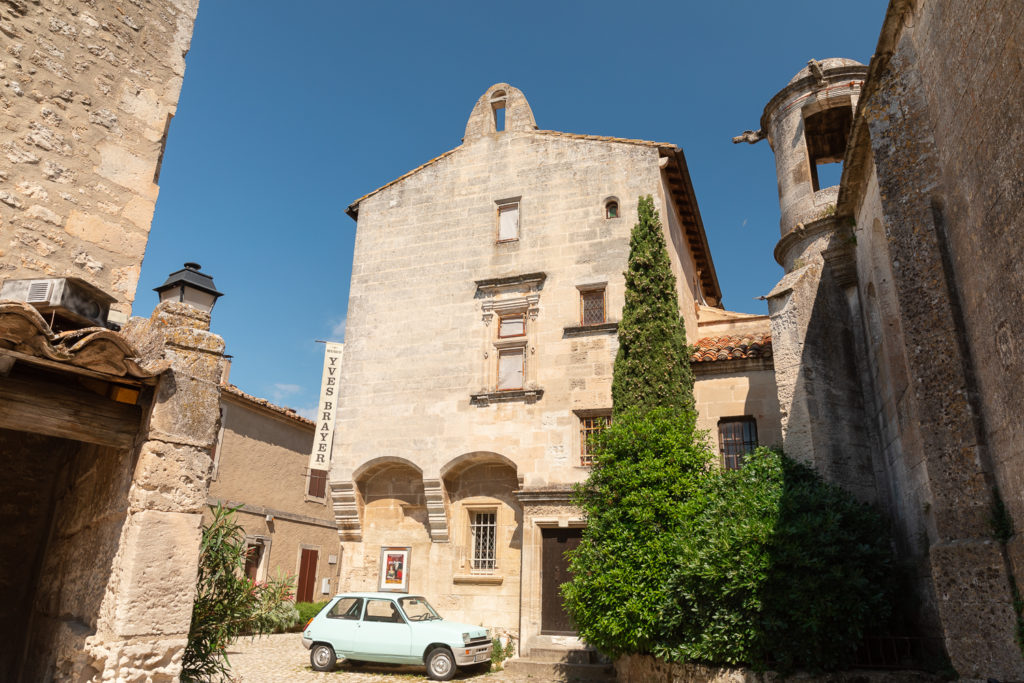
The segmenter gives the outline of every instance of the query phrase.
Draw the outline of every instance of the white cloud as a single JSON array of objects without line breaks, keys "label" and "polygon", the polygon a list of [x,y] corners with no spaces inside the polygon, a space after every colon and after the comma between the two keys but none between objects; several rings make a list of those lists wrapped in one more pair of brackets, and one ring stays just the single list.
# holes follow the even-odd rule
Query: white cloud
[{"label": "white cloud", "polygon": [[345,335],[347,316],[346,315],[332,325],[331,334],[332,339],[343,340]]},{"label": "white cloud", "polygon": [[310,419],[315,419],[318,409],[317,405],[314,404],[303,407],[297,408],[294,410],[303,417]]},{"label": "white cloud", "polygon": [[274,386],[275,391],[280,394],[292,394],[301,391],[302,387],[298,385],[293,384],[276,383]]},{"label": "white cloud", "polygon": [[742,222],[741,227],[745,227],[747,225],[748,221],[745,217]]}]

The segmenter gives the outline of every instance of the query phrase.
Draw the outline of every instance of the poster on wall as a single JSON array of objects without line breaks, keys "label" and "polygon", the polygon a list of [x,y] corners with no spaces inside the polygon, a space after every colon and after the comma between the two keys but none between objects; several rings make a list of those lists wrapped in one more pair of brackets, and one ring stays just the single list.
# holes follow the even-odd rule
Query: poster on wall
[{"label": "poster on wall", "polygon": [[408,592],[409,580],[408,568],[411,551],[411,547],[381,547],[381,556],[379,590],[393,592]]}]

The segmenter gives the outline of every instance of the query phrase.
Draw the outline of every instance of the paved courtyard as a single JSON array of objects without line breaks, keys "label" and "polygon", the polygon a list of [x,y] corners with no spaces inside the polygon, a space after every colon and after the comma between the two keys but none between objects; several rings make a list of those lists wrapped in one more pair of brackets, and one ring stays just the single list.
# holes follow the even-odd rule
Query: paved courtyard
[{"label": "paved courtyard", "polygon": [[[313,671],[310,667],[309,652],[301,645],[300,634],[274,634],[259,639],[241,638],[228,650],[232,676],[235,683],[276,683],[318,681],[329,681],[333,683],[400,683],[428,681],[424,668],[406,667],[367,664],[355,669],[343,664],[331,673]],[[454,680],[477,681],[481,683],[544,683],[535,676],[516,676],[500,671],[483,674],[469,674],[459,671]]]}]

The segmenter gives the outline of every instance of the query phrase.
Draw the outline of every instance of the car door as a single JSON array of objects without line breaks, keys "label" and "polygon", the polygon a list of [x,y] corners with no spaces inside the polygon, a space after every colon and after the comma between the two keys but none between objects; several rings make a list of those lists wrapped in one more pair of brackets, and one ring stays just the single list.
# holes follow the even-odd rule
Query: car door
[{"label": "car door", "polygon": [[331,643],[338,655],[347,656],[353,651],[355,634],[358,628],[364,602],[363,598],[355,597],[341,597],[329,610],[324,621],[324,626],[327,631],[326,639]]},{"label": "car door", "polygon": [[420,652],[414,658],[411,648],[411,628],[401,611],[393,600],[381,598],[367,598],[362,620],[354,631],[352,658],[391,663],[420,663]]}]

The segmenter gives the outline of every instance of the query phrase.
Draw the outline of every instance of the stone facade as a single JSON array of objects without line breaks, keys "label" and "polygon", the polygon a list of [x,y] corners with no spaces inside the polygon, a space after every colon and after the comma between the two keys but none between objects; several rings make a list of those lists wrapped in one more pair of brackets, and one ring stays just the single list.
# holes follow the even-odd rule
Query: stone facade
[{"label": "stone facade", "polygon": [[150,319],[133,318],[123,334],[95,328],[54,336],[41,316],[27,304],[2,302],[0,306],[0,356],[4,378],[0,400],[0,444],[7,473],[1,494],[7,505],[20,500],[26,505],[6,512],[19,518],[0,539],[4,561],[19,559],[0,583],[10,646],[0,656],[0,676],[11,681],[138,679],[176,681],[189,628],[198,560],[200,529],[217,423],[223,341],[208,331],[209,316],[181,303],[160,304]]},{"label": "stone facade", "polygon": [[[254,561],[249,575],[259,581],[282,576],[294,576],[298,592],[304,591],[312,601],[325,600],[338,590],[341,550],[336,526],[327,496],[314,497],[309,495],[307,464],[314,437],[314,423],[290,411],[244,393],[228,384],[222,391],[221,410],[222,419],[209,491],[209,503],[237,507],[236,520],[245,530]],[[313,570],[302,576],[303,550],[316,552],[315,563],[306,552],[306,562],[313,562]]]},{"label": "stone facade", "polygon": [[0,231],[0,280],[12,278],[78,276],[118,299],[112,306],[112,319],[123,324],[130,312],[158,193],[159,168],[169,126],[176,108],[199,0],[164,0],[154,3],[131,2],[123,4],[74,0],[41,3],[37,0],[7,0],[0,4],[0,25],[4,50],[0,57]]},{"label": "stone facade", "polygon": [[8,647],[0,648],[0,678],[7,680],[177,680],[190,623],[202,517],[217,426],[223,341],[209,332],[209,316],[182,304],[161,304],[149,319],[128,320],[157,197],[159,168],[170,120],[175,111],[198,0],[110,3],[83,0],[7,0],[0,3],[0,122],[0,278],[78,277],[112,297],[110,321],[125,327],[122,334],[99,328],[53,330],[34,309],[20,302],[0,302],[0,443],[5,469],[2,499],[19,517],[0,538],[3,558],[19,557],[19,565],[0,579]]},{"label": "stone facade", "polygon": [[[1023,327],[1020,235],[1024,233],[1024,173],[1018,148],[1024,134],[1022,76],[1024,72],[1024,7],[1010,0],[980,5],[939,0],[893,0],[888,8],[875,56],[866,68],[842,59],[813,62],[767,105],[760,132],[744,139],[770,138],[777,159],[783,236],[775,253],[787,274],[769,296],[784,441],[787,451],[812,463],[830,479],[885,508],[892,518],[897,552],[914,577],[918,610],[904,617],[918,634],[941,637],[953,666],[964,679],[1024,679],[1024,660],[1014,634],[1020,621],[1013,597],[1024,579],[1023,498],[1024,463],[1016,449],[1024,428],[1014,396],[1023,377],[1015,344]],[[821,105],[837,109],[826,146],[841,144],[843,170],[840,185],[815,192],[805,170],[815,158],[811,117]],[[827,192],[828,210],[818,212],[821,192]]]},{"label": "stone facade", "polygon": [[[425,594],[449,618],[485,625],[521,640],[522,652],[576,643],[569,624],[558,622],[561,600],[551,579],[565,566],[560,550],[573,542],[586,522],[570,502],[571,485],[586,479],[584,428],[610,413],[612,369],[617,348],[616,325],[622,309],[629,237],[639,196],[651,194],[661,215],[689,339],[697,339],[699,322],[719,310],[721,296],[682,151],[670,144],[539,130],[523,93],[504,83],[488,89],[472,109],[463,144],[355,202],[348,211],[358,222],[330,485],[343,546],[342,588],[365,590],[378,587],[380,549],[385,546],[411,547],[409,591]],[[774,398],[766,383],[753,379],[767,404]]]}]

